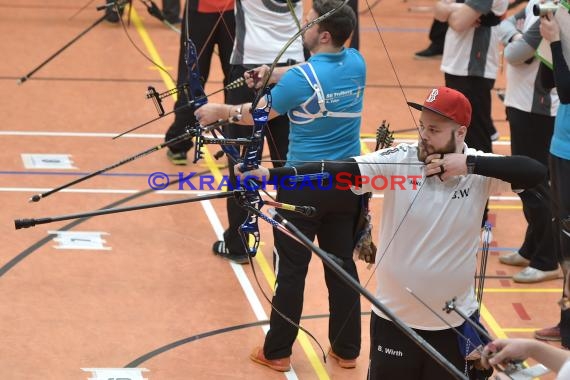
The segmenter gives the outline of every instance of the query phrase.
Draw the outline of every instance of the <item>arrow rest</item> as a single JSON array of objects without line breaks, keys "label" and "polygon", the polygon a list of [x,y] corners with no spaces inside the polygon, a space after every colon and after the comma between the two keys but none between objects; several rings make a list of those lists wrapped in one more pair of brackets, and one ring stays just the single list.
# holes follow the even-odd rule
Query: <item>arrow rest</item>
[{"label": "arrow rest", "polygon": [[383,120],[381,124],[377,129],[376,136],[376,142],[375,151],[389,147],[393,144],[394,140],[393,132],[389,130],[390,124]]}]

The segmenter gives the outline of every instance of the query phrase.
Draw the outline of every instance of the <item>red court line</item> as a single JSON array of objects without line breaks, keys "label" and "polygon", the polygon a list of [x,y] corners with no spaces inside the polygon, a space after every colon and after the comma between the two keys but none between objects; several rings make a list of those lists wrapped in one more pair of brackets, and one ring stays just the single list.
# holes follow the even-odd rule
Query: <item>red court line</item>
[{"label": "red court line", "polygon": [[532,319],[526,311],[522,303],[512,303],[512,305],[515,311],[521,320],[524,320],[527,321]]}]

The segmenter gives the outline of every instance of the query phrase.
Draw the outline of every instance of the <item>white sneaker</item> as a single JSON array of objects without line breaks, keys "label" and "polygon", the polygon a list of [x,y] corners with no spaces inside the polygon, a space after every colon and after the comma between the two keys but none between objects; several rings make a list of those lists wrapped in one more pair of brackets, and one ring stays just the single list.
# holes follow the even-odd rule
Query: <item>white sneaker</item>
[{"label": "white sneaker", "polygon": [[523,266],[525,267],[529,265],[530,261],[530,260],[527,259],[520,255],[518,251],[514,252],[512,252],[499,257],[499,261],[503,264],[514,266]]},{"label": "white sneaker", "polygon": [[516,274],[512,277],[513,281],[519,283],[533,283],[550,280],[558,278],[559,273],[558,270],[549,271],[545,271],[539,270],[535,268],[530,267],[526,267],[520,272]]}]

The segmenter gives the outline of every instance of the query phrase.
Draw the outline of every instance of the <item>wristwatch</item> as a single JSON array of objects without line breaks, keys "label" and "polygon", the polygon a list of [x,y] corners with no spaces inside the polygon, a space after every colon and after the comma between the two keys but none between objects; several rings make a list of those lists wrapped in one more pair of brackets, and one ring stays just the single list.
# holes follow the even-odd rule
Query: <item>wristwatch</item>
[{"label": "wristwatch", "polygon": [[[229,112],[228,116],[228,120],[231,122],[238,122],[241,120],[242,116],[242,114],[243,104],[238,107],[231,106]],[[233,116],[232,113],[235,112],[235,113]]]},{"label": "wristwatch", "polygon": [[467,169],[467,174],[474,174],[476,165],[477,157],[478,156],[472,155],[467,155],[466,161]]}]

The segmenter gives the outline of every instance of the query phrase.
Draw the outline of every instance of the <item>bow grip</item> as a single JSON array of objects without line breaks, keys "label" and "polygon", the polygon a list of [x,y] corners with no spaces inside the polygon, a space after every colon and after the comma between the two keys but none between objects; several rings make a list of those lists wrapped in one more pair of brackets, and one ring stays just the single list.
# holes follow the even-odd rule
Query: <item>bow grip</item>
[{"label": "bow grip", "polygon": [[267,101],[266,105],[262,107],[258,107],[252,104],[252,116],[254,123],[254,129],[252,134],[251,141],[244,154],[243,162],[240,166],[239,171],[244,172],[258,168],[258,164],[261,157],[262,149],[263,145],[264,131],[269,119],[269,115],[271,108],[272,100],[269,88],[265,88],[263,91]]},{"label": "bow grip", "polygon": [[207,103],[207,98],[204,90],[198,65],[197,48],[191,39],[187,38],[185,42],[186,48],[185,62],[186,62],[188,72],[187,81],[191,93],[191,97],[194,102],[193,106],[195,110]]}]

